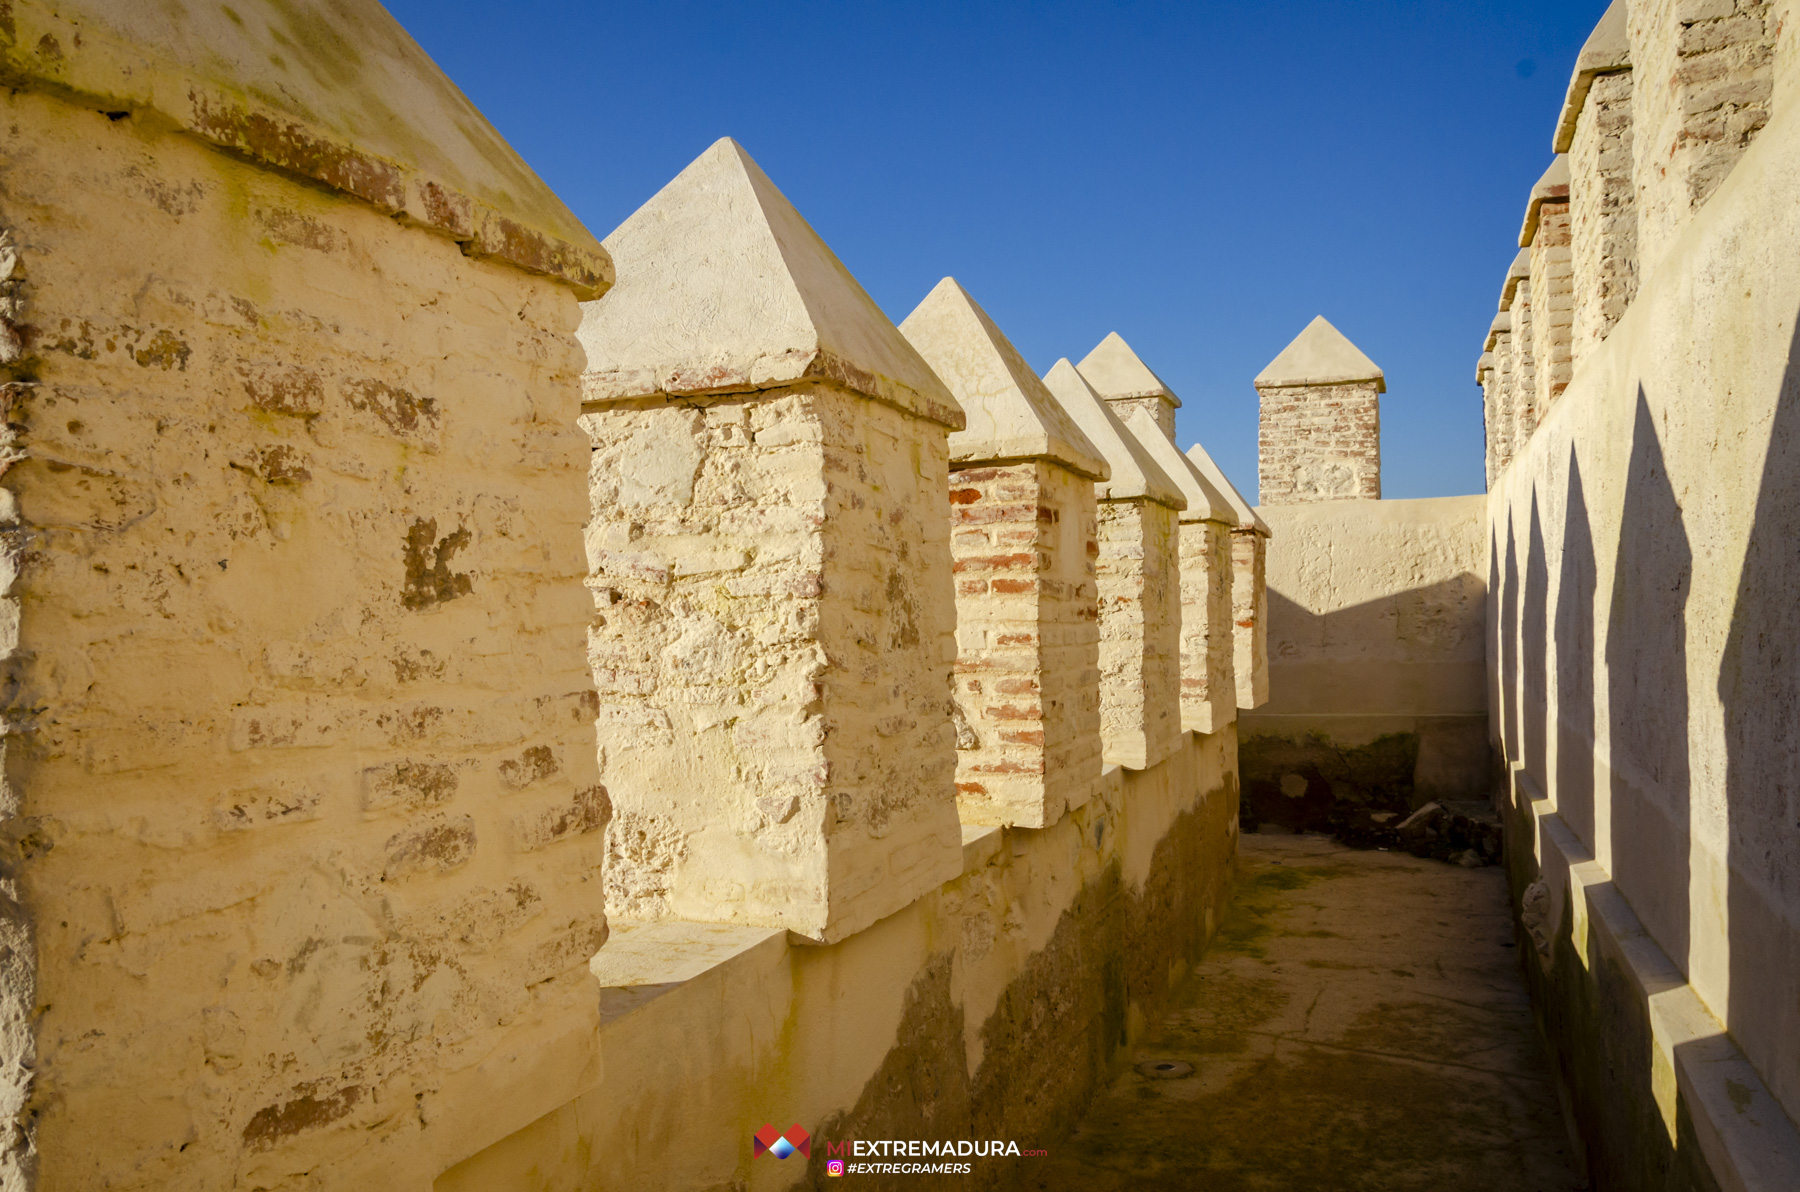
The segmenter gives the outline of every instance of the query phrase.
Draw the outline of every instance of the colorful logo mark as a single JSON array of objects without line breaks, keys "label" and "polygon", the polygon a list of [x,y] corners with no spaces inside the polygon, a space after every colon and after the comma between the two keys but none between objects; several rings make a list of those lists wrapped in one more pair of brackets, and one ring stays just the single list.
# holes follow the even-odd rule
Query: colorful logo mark
[{"label": "colorful logo mark", "polygon": [[773,1123],[765,1123],[753,1136],[753,1157],[768,1153],[779,1159],[784,1159],[797,1152],[810,1158],[810,1135],[796,1122],[784,1132],[778,1132]]},{"label": "colorful logo mark", "polygon": [[835,1159],[827,1161],[826,1174],[831,1177],[842,1177],[845,1173],[845,1165],[842,1160]]}]

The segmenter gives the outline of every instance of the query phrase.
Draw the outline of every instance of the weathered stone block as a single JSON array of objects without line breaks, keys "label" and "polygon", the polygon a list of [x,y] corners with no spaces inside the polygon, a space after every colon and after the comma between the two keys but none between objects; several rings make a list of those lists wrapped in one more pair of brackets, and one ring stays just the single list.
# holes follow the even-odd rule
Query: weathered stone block
[{"label": "weathered stone block", "polygon": [[[7,972],[6,1070],[32,1072],[34,1110],[0,1156],[0,1184],[29,1152],[44,1187],[397,1186],[429,1176],[422,1155],[454,1149],[434,1100],[459,1101],[480,1061],[526,1047],[527,1023],[551,1008],[571,1026],[594,1022],[585,963],[605,936],[597,834],[518,853],[508,839],[512,816],[596,788],[580,533],[586,516],[576,292],[541,269],[471,258],[453,240],[398,221],[314,160],[269,163],[272,142],[219,151],[182,114],[180,50],[207,46],[226,18],[196,14],[168,44],[169,21],[131,6],[14,4],[8,13],[35,46],[78,11],[80,38],[58,35],[54,79],[42,84],[7,26],[0,225],[29,300],[13,310],[21,352],[2,366],[8,404],[6,542],[18,562],[6,756],[15,922],[35,922],[33,938],[6,941],[36,972]],[[467,148],[524,204],[566,217],[590,263],[605,255],[379,9],[253,3],[235,45],[295,20],[326,38],[350,24],[358,47],[396,72],[346,70],[326,107],[402,79],[408,105],[382,132],[423,153],[400,164],[361,145],[362,157],[415,176]],[[543,1057],[483,1074],[479,1087],[529,1118],[546,1063]],[[465,941],[495,891],[522,890],[501,934]],[[204,75],[256,62],[258,85],[283,72],[267,42],[250,57],[201,56]],[[528,754],[557,759],[523,794],[502,784],[505,763]],[[557,1056],[574,1088],[596,1056],[590,1043]]]},{"label": "weathered stone block", "polygon": [[584,426],[592,441],[590,580],[598,601],[589,654],[602,695],[597,726],[601,769],[616,814],[609,832],[608,904],[622,914],[785,927],[812,940],[838,940],[897,910],[956,872],[960,855],[950,691],[954,620],[949,534],[948,432],[964,424],[954,398],[740,147],[721,140],[607,239],[624,281],[585,312],[581,335],[589,355]]},{"label": "weathered stone block", "polygon": [[1344,499],[1377,499],[1381,496],[1379,395],[1386,390],[1383,372],[1322,316],[1315,319],[1254,381],[1261,400],[1258,455],[1260,502],[1269,505]]},{"label": "weathered stone block", "polygon": [[968,426],[951,435],[951,538],[956,584],[957,791],[962,823],[1047,827],[1089,800],[1101,778],[1096,557],[1098,550],[1094,481],[1111,475],[1098,450],[974,300],[951,279],[945,279],[901,325],[902,332],[949,387],[968,417]]},{"label": "weathered stone block", "polygon": [[1099,502],[1097,574],[1100,628],[1100,713],[1103,757],[1107,762],[1140,769],[1155,765],[1176,749],[1180,734],[1180,600],[1177,515],[1187,504],[1180,491],[1066,358],[1045,375],[1045,385],[1105,457],[1111,479],[1095,487]]}]

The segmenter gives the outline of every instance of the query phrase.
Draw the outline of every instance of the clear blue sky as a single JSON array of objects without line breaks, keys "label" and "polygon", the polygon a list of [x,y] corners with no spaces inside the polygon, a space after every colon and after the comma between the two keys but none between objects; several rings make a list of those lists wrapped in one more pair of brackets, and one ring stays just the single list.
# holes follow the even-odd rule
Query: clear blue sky
[{"label": "clear blue sky", "polygon": [[1118,330],[1183,398],[1177,437],[1201,442],[1254,500],[1257,402],[1250,380],[1316,314],[1323,313],[1386,370],[1383,434],[1385,496],[1418,497],[1482,491],[1481,405],[1472,372],[1515,242],[1529,188],[1552,158],[1551,137],[1575,56],[1606,0],[1328,0],[1069,3],[650,0],[629,4],[539,0],[389,0],[389,8],[586,224],[602,238],[721,134],[738,138],[897,323],[943,275],[957,276],[1040,372]]}]

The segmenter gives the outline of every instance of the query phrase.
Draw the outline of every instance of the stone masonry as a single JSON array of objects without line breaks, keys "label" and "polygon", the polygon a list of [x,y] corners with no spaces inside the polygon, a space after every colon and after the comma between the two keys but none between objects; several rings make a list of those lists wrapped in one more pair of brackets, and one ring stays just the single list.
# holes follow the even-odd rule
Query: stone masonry
[{"label": "stone masonry", "polygon": [[[1533,190],[1520,240],[1521,248],[1531,253],[1528,305],[1535,384],[1531,390],[1520,390],[1514,425],[1536,426],[1567,386],[1572,376],[1573,321],[1573,281],[1569,197],[1570,173],[1567,155],[1559,154]],[[1530,412],[1521,420],[1520,412],[1528,408]]]},{"label": "stone masonry", "polygon": [[1157,765],[1175,749],[1181,730],[1180,689],[1181,614],[1177,515],[1187,504],[1174,483],[1155,464],[1071,363],[1064,358],[1043,378],[1047,387],[1106,460],[1111,480],[1099,486],[1097,571],[1100,625],[1101,717],[1102,751],[1105,762],[1142,770]]},{"label": "stone masonry", "polygon": [[1175,438],[1175,412],[1181,405],[1180,400],[1161,378],[1148,368],[1117,332],[1111,332],[1076,366],[1084,379],[1109,405],[1122,422],[1127,422],[1133,410],[1142,409],[1171,443]]},{"label": "stone masonry", "polygon": [[[598,1075],[589,959],[608,936],[599,880],[608,803],[593,760],[593,683],[580,655],[593,605],[580,585],[585,449],[579,430],[578,299],[604,291],[612,273],[603,250],[378,6],[237,3],[231,18],[196,11],[177,28],[147,6],[17,1],[1,9],[0,277],[6,278],[0,369],[6,412],[4,538],[8,589],[5,737],[5,1137],[0,1186],[56,1188],[394,1187],[444,1153],[542,1114],[541,1090]],[[342,132],[369,106],[402,113],[365,139]],[[342,81],[332,44],[359,46],[366,69]],[[304,47],[279,40],[289,19],[318,35]]]},{"label": "stone masonry", "polygon": [[1346,499],[1377,499],[1381,496],[1379,395],[1386,390],[1382,371],[1320,315],[1255,379],[1261,402],[1258,460],[1261,504],[1270,505]]},{"label": "stone masonry", "polygon": [[1766,0],[1633,0],[1626,8],[1634,80],[1632,129],[1638,222],[1637,251],[1642,262],[1651,263],[1667,250],[1688,216],[1707,200],[1768,120],[1774,80],[1774,44],[1782,25],[1776,5]]},{"label": "stone masonry", "polygon": [[1231,602],[1232,587],[1231,534],[1239,519],[1225,496],[1197,466],[1177,449],[1146,411],[1134,408],[1123,422],[1140,447],[1174,481],[1188,504],[1179,516],[1181,620],[1181,709],[1183,730],[1210,733],[1219,731],[1236,719],[1237,694],[1234,667],[1235,640]]},{"label": "stone masonry", "polygon": [[617,811],[609,836],[609,903],[621,916],[774,925],[829,943],[886,916],[959,871],[960,839],[953,780],[956,738],[949,701],[955,620],[949,559],[948,434],[965,423],[954,398],[741,147],[721,139],[607,238],[623,283],[585,311],[580,334],[588,353],[583,424],[593,444],[590,580],[603,607],[589,649],[600,700],[598,735],[601,769]]},{"label": "stone masonry", "polygon": [[1554,146],[1558,153],[1568,153],[1572,178],[1570,199],[1574,310],[1572,357],[1579,358],[1597,348],[1630,305],[1637,279],[1637,221],[1632,114],[1633,83],[1624,0],[1615,0],[1581,51]]},{"label": "stone masonry", "polygon": [[901,324],[901,331],[942,379],[965,411],[967,427],[950,435],[951,550],[956,587],[957,798],[962,823],[1047,827],[1091,798],[1101,777],[1098,611],[1095,566],[1099,548],[1094,482],[1111,478],[1105,460],[979,305],[948,277]]}]

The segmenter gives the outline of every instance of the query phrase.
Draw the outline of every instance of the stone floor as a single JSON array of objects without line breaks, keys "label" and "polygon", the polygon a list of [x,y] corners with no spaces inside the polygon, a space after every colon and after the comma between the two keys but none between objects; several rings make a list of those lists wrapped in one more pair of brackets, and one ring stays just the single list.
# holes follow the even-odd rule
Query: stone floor
[{"label": "stone floor", "polygon": [[1323,837],[1253,835],[1242,839],[1242,881],[1214,947],[1184,983],[1174,1009],[1133,1054],[1134,1064],[1096,1101],[1076,1136],[1050,1150],[1025,1186],[1093,1192],[1143,1188],[1237,1190],[1424,1190],[1460,1192],[1562,1192],[1587,1186],[1577,1177],[1545,1054],[1533,1027],[1499,868],[1467,869],[1397,853],[1349,850]]}]

